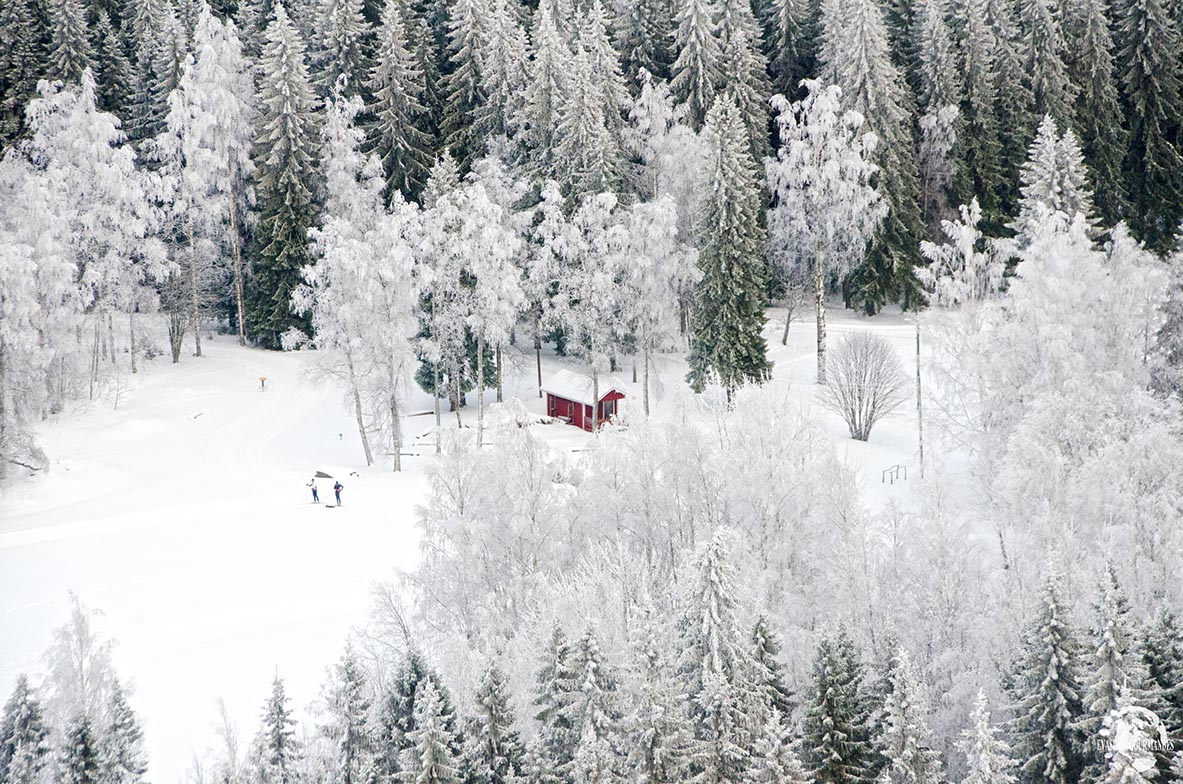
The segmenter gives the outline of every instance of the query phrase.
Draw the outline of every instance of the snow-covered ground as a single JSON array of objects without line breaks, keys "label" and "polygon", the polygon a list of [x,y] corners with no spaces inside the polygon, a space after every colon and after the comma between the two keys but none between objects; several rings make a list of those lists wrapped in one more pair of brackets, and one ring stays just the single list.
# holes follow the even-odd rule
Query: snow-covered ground
[{"label": "snow-covered ground", "polygon": [[[113,410],[110,400],[45,426],[40,438],[53,460],[52,471],[7,488],[0,502],[0,694],[8,694],[19,672],[39,675],[52,630],[67,619],[69,591],[103,614],[97,630],[116,639],[116,669],[134,687],[133,705],[144,720],[152,780],[169,784],[181,779],[193,752],[211,743],[219,696],[243,735],[250,737],[273,674],[283,675],[296,706],[314,700],[326,667],[338,658],[350,629],[366,622],[372,584],[414,567],[418,553],[413,511],[427,489],[425,471],[433,448],[420,437],[431,432],[431,416],[409,416],[406,427],[411,453],[400,476],[365,466],[355,428],[339,389],[310,383],[305,372],[311,356],[243,349],[224,337],[207,343],[205,358],[186,357],[176,366],[159,357],[131,382]],[[836,449],[859,468],[867,503],[877,505],[909,493],[909,482],[883,483],[882,470],[900,463],[916,469],[916,418],[912,407],[876,428],[869,445],[850,441],[840,420],[815,402],[813,326],[808,320],[794,324],[788,347],[780,346],[781,323],[771,322],[766,329],[777,385],[787,386],[790,400],[817,413],[833,436]],[[909,373],[914,373],[914,325],[899,314],[867,319],[836,310],[829,315],[832,346],[850,329],[873,329],[893,341]],[[520,397],[533,412],[544,409],[535,392],[533,356],[510,354],[505,395]],[[318,468],[339,477],[345,486],[343,508],[313,506],[305,484]],[[545,425],[537,433],[558,448],[578,449],[589,436],[566,425]],[[666,400],[680,393],[685,364],[668,358],[659,364]],[[427,412],[431,403],[422,393],[410,402],[410,411]],[[331,479],[319,481],[322,500],[331,499]],[[546,358],[549,370],[562,360]],[[654,416],[663,415],[659,395]]]}]

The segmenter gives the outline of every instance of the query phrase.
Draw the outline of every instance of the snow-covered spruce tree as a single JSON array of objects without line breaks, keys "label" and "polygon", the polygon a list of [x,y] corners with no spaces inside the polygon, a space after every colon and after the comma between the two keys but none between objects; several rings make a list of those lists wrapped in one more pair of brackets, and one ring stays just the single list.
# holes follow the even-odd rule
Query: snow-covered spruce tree
[{"label": "snow-covered spruce tree", "polygon": [[533,704],[536,709],[534,718],[540,725],[531,756],[533,760],[531,781],[541,784],[558,784],[571,781],[571,770],[579,737],[578,728],[574,726],[568,709],[580,687],[574,654],[565,632],[556,621],[544,652],[542,665],[537,674]]},{"label": "snow-covered spruce tree", "polygon": [[268,26],[259,69],[258,114],[255,153],[260,204],[253,280],[248,299],[247,328],[253,339],[266,348],[279,348],[282,335],[292,328],[308,330],[307,320],[292,313],[290,296],[310,258],[308,232],[315,215],[314,180],[316,176],[315,97],[310,86],[302,42],[281,1],[276,1],[274,18]]},{"label": "snow-covered spruce tree", "polygon": [[790,105],[782,98],[774,99],[781,142],[776,161],[766,162],[767,182],[775,203],[767,215],[773,257],[784,269],[812,270],[817,326],[817,380],[820,385],[826,382],[826,342],[825,297],[828,284],[863,262],[867,244],[887,207],[871,183],[878,169],[870,162],[876,144],[872,134],[861,134],[864,118],[855,111],[841,109],[841,89],[811,81],[806,83],[807,95],[802,101]]},{"label": "snow-covered spruce tree", "polygon": [[893,784],[939,784],[943,778],[938,752],[930,746],[931,735],[926,714],[928,710],[927,702],[922,693],[922,688],[906,651],[900,649],[895,655],[896,661],[891,670],[891,687],[884,705],[885,726],[880,739],[888,764],[883,777]]},{"label": "snow-covered spruce tree", "polygon": [[449,0],[448,43],[448,64],[443,86],[445,97],[445,105],[440,129],[444,142],[463,171],[467,171],[475,159],[484,153],[485,136],[487,129],[479,127],[477,121],[479,109],[485,102],[481,65],[489,13],[488,0]]},{"label": "snow-covered spruce tree", "polygon": [[764,26],[764,50],[769,63],[769,74],[773,94],[780,94],[792,99],[800,97],[800,83],[814,67],[813,4],[805,0],[772,0],[768,4],[762,21]]},{"label": "snow-covered spruce tree", "polygon": [[765,232],[760,211],[762,190],[740,111],[729,95],[723,95],[710,110],[704,131],[708,153],[707,187],[699,208],[695,229],[698,240],[700,277],[691,322],[690,371],[686,379],[697,393],[712,382],[721,384],[729,400],[738,388],[749,382],[760,384],[769,378],[771,370],[763,337],[766,269],[764,259]]},{"label": "snow-covered spruce tree", "polygon": [[383,171],[376,157],[362,155],[358,150],[363,134],[353,127],[353,119],[362,108],[361,98],[336,98],[328,106],[323,132],[322,167],[326,183],[326,200],[321,227],[311,230],[316,262],[301,272],[305,283],[293,290],[292,307],[310,316],[316,347],[334,350],[317,364],[322,371],[344,383],[347,400],[354,414],[368,466],[374,462],[369,435],[377,433],[392,457],[394,470],[401,470],[402,406],[414,363],[413,339],[418,328],[416,317],[418,295],[413,281],[414,248],[419,220],[419,212],[396,193],[390,210],[385,207]]},{"label": "snow-covered spruce tree", "polygon": [[481,48],[480,78],[484,101],[475,111],[473,123],[488,140],[501,137],[509,137],[515,129],[515,117],[520,113],[527,80],[528,64],[528,43],[525,31],[520,21],[520,7],[517,0],[491,0]]},{"label": "snow-covered spruce tree", "polygon": [[159,161],[151,141],[165,130],[170,96],[179,83],[188,48],[187,36],[173,0],[136,0],[131,26],[134,36],[131,46],[134,57],[133,94],[129,102],[127,128],[128,135],[150,167],[154,167]]},{"label": "snow-covered spruce tree", "polygon": [[455,738],[450,726],[451,720],[449,706],[431,679],[427,678],[420,681],[415,693],[414,716],[414,729],[407,734],[408,747],[404,750],[401,761],[400,780],[409,784],[458,784],[462,781],[454,750]]},{"label": "snow-covered spruce tree", "polygon": [[424,78],[408,45],[400,0],[387,0],[383,8],[381,25],[377,33],[378,43],[375,62],[366,85],[374,98],[367,108],[371,120],[368,128],[371,150],[381,159],[386,179],[386,198],[392,202],[398,192],[408,199],[417,198],[427,179],[429,168],[431,140],[421,129],[426,110],[423,104]]},{"label": "snow-covered spruce tree", "polygon": [[[1177,750],[1183,739],[1183,631],[1178,622],[1177,617],[1164,608],[1142,630],[1139,648],[1150,678],[1150,690],[1155,693],[1156,710]],[[1177,759],[1172,759],[1171,750],[1165,749],[1158,753],[1159,780],[1167,780],[1168,773]]]},{"label": "snow-covered spruce tree", "polygon": [[1163,0],[1126,0],[1116,5],[1113,23],[1116,28],[1118,75],[1124,100],[1126,124],[1130,130],[1129,147],[1124,167],[1128,177],[1128,191],[1131,197],[1130,223],[1136,234],[1154,250],[1164,252],[1171,246],[1173,234],[1183,218],[1183,141],[1171,133],[1183,115],[1183,67],[1179,65],[1178,53],[1183,46],[1178,19],[1171,19],[1168,3]]},{"label": "snow-covered spruce tree", "polygon": [[921,114],[919,119],[920,139],[918,160],[924,217],[931,237],[938,233],[941,220],[950,217],[954,182],[960,168],[961,104],[963,90],[949,22],[949,6],[946,0],[924,0],[915,6],[913,21],[918,106]]},{"label": "snow-covered spruce tree", "polygon": [[1085,777],[1090,781],[1103,781],[1107,766],[1105,747],[1096,741],[1104,736],[1102,732],[1111,713],[1125,706],[1157,707],[1148,691],[1151,685],[1150,675],[1140,652],[1129,604],[1119,583],[1115,568],[1109,563],[1102,580],[1095,645],[1089,660],[1083,704],[1086,713],[1079,726],[1084,737],[1092,741],[1086,748],[1087,755]]},{"label": "snow-covered spruce tree", "polygon": [[678,670],[686,686],[694,737],[690,754],[692,769],[697,780],[713,782],[741,782],[750,768],[756,738],[764,724],[768,710],[762,689],[753,682],[754,665],[737,618],[739,607],[730,552],[731,530],[720,528],[695,554],[693,569],[678,622],[681,653],[678,663]]},{"label": "snow-covered spruce tree", "polygon": [[770,624],[766,615],[761,614],[757,619],[751,634],[752,659],[755,666],[755,678],[757,685],[763,689],[765,704],[775,711],[788,729],[796,703],[784,678],[783,665],[779,659],[782,647],[780,637]]},{"label": "snow-covered spruce tree", "polygon": [[760,162],[769,152],[769,116],[768,101],[771,94],[771,87],[767,74],[767,61],[759,47],[761,31],[748,0],[719,0],[719,30],[721,63],[726,63],[725,75],[718,86],[719,91],[726,90],[735,102],[745,124],[753,158]]},{"label": "snow-covered spruce tree", "polygon": [[631,673],[637,686],[631,710],[623,722],[627,733],[628,765],[638,784],[675,784],[686,780],[688,773],[688,754],[693,736],[686,710],[686,704],[669,658],[667,642],[661,622],[651,601],[645,592],[634,612],[634,622],[631,626]]},{"label": "snow-covered spruce tree", "polygon": [[702,128],[708,112],[715,104],[718,86],[727,67],[724,61],[718,23],[720,10],[716,0],[679,0],[675,41],[676,58],[672,67],[671,88],[678,101],[688,107],[688,121],[695,130]]},{"label": "snow-covered spruce tree", "polygon": [[52,29],[52,43],[49,55],[49,76],[68,82],[75,82],[79,80],[86,69],[95,67],[95,59],[86,20],[86,9],[81,0],[63,0],[55,4],[51,13]]},{"label": "snow-covered spruce tree", "polygon": [[65,784],[100,784],[102,777],[99,742],[89,717],[85,714],[79,714],[71,718],[66,728],[58,755],[55,781]]},{"label": "snow-covered spruce tree", "polygon": [[659,79],[668,79],[673,61],[673,10],[670,3],[663,0],[639,0],[618,6],[614,26],[614,42],[616,50],[620,53],[620,63],[625,82],[635,91],[641,89],[639,75],[642,70]]},{"label": "snow-covered spruce tree", "polygon": [[554,130],[555,140],[554,153],[556,178],[566,195],[576,201],[585,196],[616,190],[621,168],[619,141],[608,126],[603,86],[596,81],[590,57],[581,40],[576,40],[573,58],[569,66],[569,78],[566,95],[559,109],[558,124]]},{"label": "snow-covered spruce tree", "polygon": [[611,784],[621,779],[623,755],[620,745],[620,712],[617,703],[617,684],[614,674],[609,670],[593,629],[589,627],[576,645],[573,654],[576,688],[566,709],[572,725],[579,734],[571,766],[571,779],[576,784]]},{"label": "snow-covered spruce tree", "polygon": [[804,718],[802,743],[804,762],[813,780],[821,784],[866,784],[876,780],[876,755],[868,726],[869,711],[863,693],[862,666],[844,628],[840,628],[836,640],[824,639],[820,642],[813,667],[813,685]]},{"label": "snow-covered spruce tree", "polygon": [[1020,53],[1017,20],[1016,0],[987,0],[987,13],[995,44],[993,75],[997,99],[996,105],[999,140],[1000,198],[999,213],[1011,216],[1016,210],[1019,197],[1018,180],[1019,170],[1025,158],[1028,144],[1038,120],[1033,113],[1033,98],[1026,81],[1027,73]]},{"label": "snow-covered spruce tree", "polygon": [[1076,89],[1071,81],[1065,61],[1065,45],[1060,14],[1061,5],[1054,0],[1018,0],[1018,19],[1022,33],[1021,52],[1033,100],[1032,108],[1037,116],[1050,116],[1060,124],[1069,124],[1073,116],[1073,104]]},{"label": "snow-covered spruce tree", "polygon": [[997,94],[994,69],[997,41],[988,19],[988,0],[967,0],[958,5],[955,16],[962,26],[963,33],[960,48],[960,67],[963,78],[964,92],[961,105],[962,130],[960,141],[962,180],[958,189],[963,196],[977,199],[991,224],[997,225],[1000,221],[998,188],[1001,180],[999,130],[996,102]]},{"label": "snow-covered spruce tree", "polygon": [[1021,186],[1022,198],[1017,219],[1011,224],[1017,247],[1021,249],[1030,243],[1041,222],[1050,214],[1060,213],[1069,220],[1080,214],[1089,226],[1094,222],[1092,196],[1087,180],[1087,173],[1077,139],[1070,129],[1059,135],[1055,121],[1047,115],[1040,125],[1021,173]]},{"label": "snow-covered spruce tree", "polygon": [[625,254],[630,262],[624,266],[625,288],[629,293],[624,316],[642,359],[642,393],[644,414],[648,415],[650,408],[650,359],[654,351],[673,342],[677,336],[681,294],[699,278],[693,250],[678,240],[676,204],[671,196],[664,196],[655,201],[634,203],[628,210]]},{"label": "snow-covered spruce tree", "polygon": [[998,737],[995,729],[991,724],[987,696],[979,689],[969,723],[963,731],[960,748],[966,753],[968,773],[962,784],[1013,784],[1015,764],[1011,750],[1006,741]]},{"label": "snow-covered spruce tree", "polygon": [[296,720],[292,716],[282,679],[276,676],[273,681],[271,694],[264,705],[260,727],[253,746],[253,773],[260,784],[294,784],[298,779],[299,766],[302,755],[302,748],[295,731]]},{"label": "snow-covered spruce tree", "polygon": [[334,772],[340,784],[367,784],[374,770],[374,731],[370,721],[371,703],[368,684],[360,661],[352,646],[348,644],[345,651],[333,669],[332,678],[324,696],[330,719],[321,729],[334,741]]},{"label": "snow-covered spruce tree", "polygon": [[889,300],[900,300],[907,307],[915,305],[914,272],[921,229],[918,170],[914,152],[910,102],[902,77],[890,57],[888,32],[876,0],[823,0],[822,13],[821,81],[841,88],[842,108],[860,113],[878,140],[873,160],[880,169],[875,178],[876,187],[889,209],[877,228],[865,261],[844,283],[848,301],[872,315]]},{"label": "snow-covered spruce tree", "polygon": [[441,730],[451,738],[448,742],[449,755],[458,760],[462,749],[460,738],[456,729],[456,716],[448,693],[439,674],[429,666],[421,653],[412,649],[403,661],[394,681],[389,687],[378,710],[377,731],[377,773],[381,780],[396,780],[403,767],[403,754],[413,746],[411,735],[418,727],[417,707],[422,685],[429,681],[437,695],[437,715],[442,716]]},{"label": "snow-covered spruce tree", "polygon": [[325,100],[336,92],[339,79],[345,78],[345,96],[359,95],[365,87],[370,65],[368,51],[372,44],[373,31],[364,15],[364,0],[318,0],[314,33],[309,45],[309,58],[314,76],[315,86],[320,97]]},{"label": "snow-covered spruce tree", "polygon": [[1076,24],[1075,42],[1070,52],[1073,81],[1079,90],[1075,103],[1074,127],[1079,135],[1090,174],[1090,184],[1096,197],[1098,213],[1104,226],[1114,225],[1125,216],[1127,206],[1122,165],[1127,146],[1127,137],[1115,77],[1114,49],[1109,18],[1109,5],[1103,0],[1085,0],[1075,12]]},{"label": "snow-covered spruce tree", "polygon": [[0,780],[9,784],[37,784],[39,777],[50,761],[49,730],[45,723],[40,704],[30,687],[27,675],[21,674],[17,679],[13,692],[5,704],[0,724]]},{"label": "snow-covered spruce tree", "polygon": [[126,116],[125,105],[130,96],[132,81],[132,68],[124,50],[124,41],[112,24],[110,17],[105,10],[100,10],[96,15],[92,31],[92,41],[95,54],[94,65],[96,81],[99,86],[99,105],[101,109],[121,117]]},{"label": "snow-covered spruce tree", "polygon": [[619,148],[621,130],[624,125],[624,113],[631,104],[631,98],[622,74],[620,59],[611,41],[608,18],[601,0],[593,0],[580,17],[576,38],[587,54],[592,82],[598,86],[605,124]]},{"label": "snow-covered spruce tree", "polygon": [[102,781],[106,784],[141,784],[148,769],[144,747],[144,735],[136,715],[128,703],[121,685],[117,679],[113,684],[110,699],[106,708],[103,730],[99,739],[99,761]]},{"label": "snow-covered spruce tree", "polygon": [[522,105],[515,120],[516,137],[524,149],[530,171],[536,179],[556,178],[560,161],[556,152],[557,140],[556,131],[564,105],[569,102],[571,51],[559,31],[548,4],[540,5],[532,40],[531,59],[527,70],[528,78]]},{"label": "snow-covered spruce tree", "polygon": [[528,235],[528,248],[524,261],[526,268],[523,278],[523,286],[532,320],[538,395],[542,397],[542,372],[541,354],[543,330],[549,327],[550,315],[553,311],[554,283],[557,279],[567,237],[570,230],[564,212],[566,203],[556,181],[549,179],[541,184],[539,203],[533,207]]},{"label": "snow-covered spruce tree", "polygon": [[461,767],[475,784],[515,784],[525,778],[526,770],[525,748],[520,738],[510,700],[510,692],[506,676],[495,662],[490,662],[475,695],[475,720],[472,733],[467,739]]},{"label": "snow-covered spruce tree", "polygon": [[1159,393],[1168,396],[1183,396],[1183,232],[1177,237],[1176,250],[1166,259],[1169,267],[1168,290],[1161,304],[1162,321],[1155,336],[1155,349],[1156,361],[1152,374],[1152,386]]},{"label": "snow-covered spruce tree", "polygon": [[45,75],[47,64],[47,53],[44,40],[45,32],[41,27],[32,0],[12,0],[0,7],[0,149],[17,139],[24,127],[24,109],[27,102],[36,95],[36,82]]},{"label": "snow-covered spruce tree", "polygon": [[1079,780],[1083,761],[1079,722],[1083,715],[1080,651],[1061,583],[1062,579],[1049,562],[1036,617],[1024,636],[1020,657],[1006,684],[1013,706],[1010,730],[1016,752],[1021,762],[1019,778],[1025,784],[1066,784]]},{"label": "snow-covered spruce tree", "polygon": [[811,779],[792,747],[792,735],[785,718],[774,708],[770,713],[761,733],[757,738],[754,748],[754,760],[748,773],[744,780],[745,784],[809,784]]}]

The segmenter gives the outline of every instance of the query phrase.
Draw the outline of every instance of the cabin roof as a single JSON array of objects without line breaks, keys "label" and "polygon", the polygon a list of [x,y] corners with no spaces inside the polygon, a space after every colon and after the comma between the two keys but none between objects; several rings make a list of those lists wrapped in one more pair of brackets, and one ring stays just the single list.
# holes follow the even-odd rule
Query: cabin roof
[{"label": "cabin roof", "polygon": [[[544,392],[569,400],[587,405],[593,405],[593,387],[592,380],[589,376],[569,370],[559,370],[553,374],[543,383],[542,388]],[[600,379],[599,389],[601,401],[614,391],[624,396],[623,385],[618,379],[613,377],[605,377]]]}]

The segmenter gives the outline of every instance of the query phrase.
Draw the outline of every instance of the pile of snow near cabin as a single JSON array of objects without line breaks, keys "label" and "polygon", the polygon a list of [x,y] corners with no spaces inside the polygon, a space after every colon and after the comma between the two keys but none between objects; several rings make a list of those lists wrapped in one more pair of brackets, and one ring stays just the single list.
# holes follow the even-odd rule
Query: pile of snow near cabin
[{"label": "pile of snow near cabin", "polygon": [[1181,0],[578,0],[4,0],[0,15],[0,784],[1163,784],[1183,781],[1183,6]]}]

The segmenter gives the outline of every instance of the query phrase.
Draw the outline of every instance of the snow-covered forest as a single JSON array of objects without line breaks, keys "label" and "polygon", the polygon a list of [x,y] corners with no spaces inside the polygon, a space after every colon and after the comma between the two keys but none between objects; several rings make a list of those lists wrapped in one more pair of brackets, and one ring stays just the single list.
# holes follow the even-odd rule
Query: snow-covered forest
[{"label": "snow-covered forest", "polygon": [[[1156,784],[1183,777],[1183,0],[290,0],[0,0],[0,565],[0,640],[0,684],[12,687],[0,720],[0,784],[141,784],[168,775],[192,784]],[[295,583],[384,562],[390,573],[326,672],[320,691],[293,694],[279,669],[247,729],[223,703],[234,660],[199,678],[215,733],[185,739],[186,759],[148,759],[149,735],[175,717],[154,708],[145,727],[142,692],[97,612],[115,592],[24,602],[60,564],[34,549],[76,535],[125,543],[127,531],[177,524],[174,548],[200,554],[192,518],[224,514],[146,490],[125,519],[86,510],[77,489],[85,438],[114,431],[197,486],[239,482],[259,533],[225,547],[269,563],[297,554],[275,539],[311,535],[290,503],[246,481],[302,484],[328,458],[303,454],[270,417],[332,410],[331,458],[349,466],[323,475],[320,501],[343,479],[342,546],[301,574],[258,568],[281,597]],[[543,404],[545,377],[558,370],[590,390],[585,435]],[[167,445],[153,385],[170,378],[194,426]],[[220,591],[224,575],[184,576],[226,556],[168,571],[187,594]],[[46,638],[14,620],[48,606],[67,610]],[[275,408],[215,389],[230,367]],[[383,552],[393,529],[415,562]]]}]

